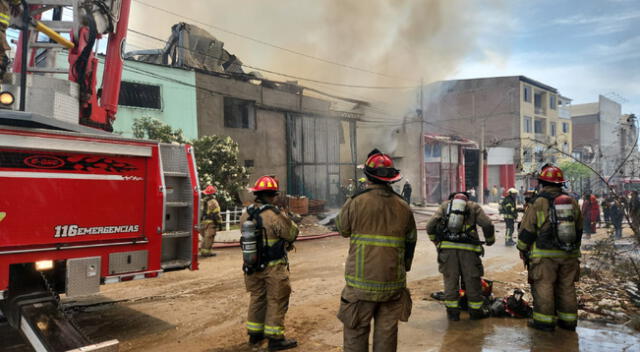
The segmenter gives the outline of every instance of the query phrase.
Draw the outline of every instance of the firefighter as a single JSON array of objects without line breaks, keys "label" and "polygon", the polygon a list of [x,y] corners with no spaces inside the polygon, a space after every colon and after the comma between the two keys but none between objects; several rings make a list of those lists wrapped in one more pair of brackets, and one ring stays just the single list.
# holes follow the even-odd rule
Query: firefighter
[{"label": "firefighter", "polygon": [[513,241],[514,225],[517,218],[516,199],[518,192],[515,188],[510,188],[506,197],[504,197],[500,205],[500,214],[502,214],[505,222],[506,227],[505,240],[505,246],[512,246],[516,243]]},{"label": "firefighter", "polygon": [[484,252],[477,229],[477,224],[482,228],[487,247],[495,244],[494,226],[479,204],[469,200],[467,193],[453,193],[447,201],[443,202],[436,212],[429,220],[426,228],[430,239],[438,249],[438,255],[439,271],[443,274],[445,294],[445,303],[448,319],[452,321],[459,321],[460,311],[458,296],[461,278],[464,283],[468,300],[469,315],[472,320],[482,319],[489,316],[488,308],[484,304],[481,285],[481,278],[484,274],[481,258]]},{"label": "firefighter", "polygon": [[575,284],[579,278],[579,270],[580,244],[583,230],[582,215],[577,201],[562,191],[562,185],[565,181],[562,170],[552,165],[545,165],[540,172],[538,179],[542,189],[537,197],[525,213],[521,225],[517,247],[528,269],[528,276],[532,289],[534,312],[530,327],[545,331],[553,331],[556,324],[561,328],[574,331],[577,324],[577,302]]},{"label": "firefighter", "polygon": [[216,234],[217,229],[222,223],[220,206],[215,197],[217,190],[216,186],[208,185],[202,193],[204,195],[203,200],[203,209],[202,213],[201,226],[203,230],[203,240],[201,244],[200,253],[201,256],[215,256],[215,254],[212,250]]},{"label": "firefighter", "polygon": [[375,321],[373,336],[373,351],[396,351],[397,345],[398,321],[407,321],[410,315],[411,305],[410,293],[406,287],[406,273],[411,269],[417,238],[416,225],[411,209],[401,196],[393,191],[391,184],[399,181],[402,177],[389,156],[375,149],[369,155],[364,168],[369,183],[368,187],[348,200],[342,208],[336,222],[340,234],[344,237],[350,238],[350,245],[345,271],[346,284],[342,292],[338,317],[344,325],[344,352],[368,351],[371,320]]},{"label": "firefighter", "polygon": [[21,11],[21,0],[0,0],[0,34],[1,38],[0,49],[0,80],[4,75],[8,69],[9,61],[8,53],[11,49],[7,40],[6,31],[10,24],[11,15],[17,16]]},{"label": "firefighter", "polygon": [[285,315],[288,309],[291,290],[289,279],[289,269],[287,252],[292,249],[299,232],[297,226],[278,208],[273,204],[279,192],[278,181],[272,176],[262,176],[256,182],[254,187],[250,189],[256,197],[254,203],[245,209],[239,222],[243,224],[251,219],[256,221],[256,228],[259,233],[259,238],[266,240],[265,245],[257,257],[262,258],[257,265],[248,265],[246,260],[243,266],[246,288],[250,295],[250,303],[248,311],[247,329],[249,337],[249,346],[256,348],[267,338],[269,351],[276,351],[289,349],[297,346],[297,341],[284,338],[284,325]]}]

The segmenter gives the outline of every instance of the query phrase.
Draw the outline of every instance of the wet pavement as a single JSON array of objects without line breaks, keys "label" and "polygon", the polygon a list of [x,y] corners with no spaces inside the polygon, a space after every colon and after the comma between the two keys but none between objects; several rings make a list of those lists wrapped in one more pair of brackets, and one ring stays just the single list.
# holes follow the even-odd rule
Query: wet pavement
[{"label": "wet pavement", "polygon": [[622,351],[640,351],[640,334],[625,327],[616,325],[605,325],[581,321],[575,333],[559,329],[551,333],[538,331],[527,327],[527,321],[523,319],[501,318],[490,318],[479,321],[468,320],[468,315],[463,313],[459,322],[447,322],[444,307],[438,303],[430,301],[414,301],[414,309],[409,323],[401,324],[398,350],[403,352],[458,351],[470,352],[517,351],[560,351],[564,352],[583,351],[595,352]]}]

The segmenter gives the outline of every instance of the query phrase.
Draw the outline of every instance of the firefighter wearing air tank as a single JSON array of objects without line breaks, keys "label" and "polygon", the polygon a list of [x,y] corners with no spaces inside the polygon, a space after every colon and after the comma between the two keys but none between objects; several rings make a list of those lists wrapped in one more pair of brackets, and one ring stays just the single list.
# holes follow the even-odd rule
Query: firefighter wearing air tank
[{"label": "firefighter wearing air tank", "polygon": [[466,289],[470,318],[474,320],[489,317],[488,307],[484,305],[481,284],[481,277],[484,273],[481,258],[484,251],[478,235],[477,224],[482,228],[487,247],[495,244],[494,226],[479,204],[469,200],[465,193],[454,193],[448,201],[443,202],[427,224],[427,230],[430,240],[434,242],[438,250],[439,271],[443,274],[445,294],[444,296],[448,319],[457,322],[460,318],[459,296],[460,282],[462,278]]},{"label": "firefighter wearing air tank", "polygon": [[580,245],[583,229],[581,212],[577,201],[563,192],[561,187],[565,180],[561,169],[551,165],[545,165],[540,172],[538,179],[542,189],[537,197],[525,213],[521,225],[517,246],[528,269],[529,281],[532,287],[534,311],[530,326],[543,331],[553,331],[556,324],[560,327],[569,330],[575,330],[577,323],[577,302],[575,284],[579,278],[579,269]]},{"label": "firefighter wearing air tank", "polygon": [[512,246],[516,243],[513,241],[514,225],[517,218],[516,199],[518,192],[515,188],[510,188],[507,195],[503,199],[500,205],[500,214],[502,214],[505,222],[506,227],[505,240],[505,246]]},{"label": "firefighter wearing air tank", "polygon": [[206,189],[202,192],[204,196],[202,201],[203,206],[201,226],[203,230],[203,240],[201,244],[200,253],[201,256],[213,256],[216,254],[212,252],[212,248],[215,239],[217,227],[222,224],[220,205],[215,198],[215,194],[217,193],[217,187],[210,185],[205,188]]},{"label": "firefighter wearing air tank", "polygon": [[406,272],[410,270],[417,240],[416,225],[411,209],[401,196],[394,192],[390,184],[399,181],[401,177],[399,170],[395,169],[391,158],[376,149],[369,154],[364,171],[368,181],[367,188],[349,199],[342,208],[337,219],[336,224],[341,235],[350,239],[350,245],[345,267],[345,277],[346,285],[342,292],[338,317],[344,325],[344,352],[358,352],[369,351],[369,339],[372,318],[375,322],[373,334],[373,351],[397,351],[398,321],[407,321],[411,311],[411,296],[406,286]]},{"label": "firefighter wearing air tank", "polygon": [[285,315],[288,309],[291,290],[289,279],[289,269],[287,252],[292,249],[299,232],[297,226],[282,212],[273,204],[278,194],[279,188],[277,179],[272,176],[263,176],[257,180],[254,187],[250,189],[256,197],[255,202],[246,208],[241,217],[241,244],[243,255],[243,270],[245,274],[246,289],[250,294],[250,303],[248,311],[247,328],[250,346],[258,347],[266,337],[269,341],[268,345],[269,351],[275,351],[289,349],[297,346],[297,341],[285,338],[284,331],[284,323]]},{"label": "firefighter wearing air tank", "polygon": [[7,40],[6,31],[9,27],[12,13],[15,17],[22,12],[21,7],[21,0],[0,0],[0,71],[0,80],[7,70],[9,63],[9,59],[8,54],[11,49]]}]

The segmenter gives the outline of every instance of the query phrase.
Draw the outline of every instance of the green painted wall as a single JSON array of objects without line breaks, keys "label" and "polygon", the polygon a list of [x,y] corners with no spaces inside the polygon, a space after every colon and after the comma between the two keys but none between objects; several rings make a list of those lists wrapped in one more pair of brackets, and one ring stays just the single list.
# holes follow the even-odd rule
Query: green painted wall
[{"label": "green painted wall", "polygon": [[[183,130],[185,138],[194,139],[198,137],[197,110],[195,80],[195,72],[182,69],[126,60],[121,80],[131,82],[160,86],[162,105],[160,110],[155,109],[119,106],[116,120],[114,124],[114,131],[122,132],[123,136],[132,137],[132,126],[135,118],[147,116],[163,121],[175,129],[179,128]],[[98,87],[101,86],[103,67],[103,59],[101,56],[98,72]],[[66,53],[61,53],[59,62],[67,63]]]}]

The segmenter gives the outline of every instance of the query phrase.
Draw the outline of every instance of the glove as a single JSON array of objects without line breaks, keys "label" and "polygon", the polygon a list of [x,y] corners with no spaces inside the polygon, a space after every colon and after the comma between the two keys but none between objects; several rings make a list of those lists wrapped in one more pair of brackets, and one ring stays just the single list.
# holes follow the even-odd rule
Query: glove
[{"label": "glove", "polygon": [[495,242],[495,238],[490,238],[492,239],[486,239],[485,245],[486,244],[488,246],[492,246]]}]

